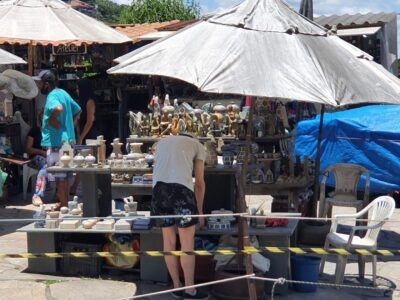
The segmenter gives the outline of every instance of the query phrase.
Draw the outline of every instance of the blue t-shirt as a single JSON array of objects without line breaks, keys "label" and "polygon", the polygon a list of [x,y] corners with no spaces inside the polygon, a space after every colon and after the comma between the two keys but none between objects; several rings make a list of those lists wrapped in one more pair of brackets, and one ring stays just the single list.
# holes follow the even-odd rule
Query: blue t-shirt
[{"label": "blue t-shirt", "polygon": [[[80,106],[73,100],[67,92],[62,89],[56,88],[48,94],[45,104],[42,125],[42,140],[41,145],[44,147],[61,147],[64,141],[76,143],[73,120],[74,116],[80,112],[81,110]],[[48,121],[54,109],[61,105],[63,109],[57,118],[62,127],[57,129],[47,124]]]}]

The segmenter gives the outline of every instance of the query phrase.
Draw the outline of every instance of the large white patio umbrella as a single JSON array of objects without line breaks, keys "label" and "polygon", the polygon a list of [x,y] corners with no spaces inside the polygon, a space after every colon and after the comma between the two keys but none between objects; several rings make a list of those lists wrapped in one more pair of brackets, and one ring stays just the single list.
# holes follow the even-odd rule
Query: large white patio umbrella
[{"label": "large white patio umbrella", "polygon": [[51,41],[52,44],[63,43],[97,43],[118,44],[132,41],[128,37],[122,34],[103,23],[97,20],[77,11],[67,4],[60,0],[2,0],[0,3],[0,42],[15,42],[28,44],[32,41],[37,44],[46,44]]},{"label": "large white patio umbrella", "polygon": [[2,49],[0,49],[0,65],[17,64],[26,64],[26,62],[21,58],[13,54]]},{"label": "large white patio umbrella", "polygon": [[233,8],[225,10],[180,31],[175,34],[132,52],[117,59],[118,65],[108,70],[109,74],[151,74],[177,78],[197,86],[203,92],[224,93],[277,98],[284,100],[295,100],[327,104],[335,106],[364,103],[400,103],[400,80],[373,61],[371,56],[328,32],[323,28],[296,12],[281,0],[247,0]]}]

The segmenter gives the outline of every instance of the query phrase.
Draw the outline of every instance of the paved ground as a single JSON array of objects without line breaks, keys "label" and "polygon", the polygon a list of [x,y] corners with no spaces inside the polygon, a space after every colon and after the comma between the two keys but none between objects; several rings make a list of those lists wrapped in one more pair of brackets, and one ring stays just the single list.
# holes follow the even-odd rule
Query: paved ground
[{"label": "paved ground", "polygon": [[[105,299],[109,300],[130,299],[132,296],[166,289],[168,286],[157,284],[153,282],[141,282],[136,273],[104,273],[101,278],[94,279],[26,273],[27,259],[0,259],[0,299],[15,300],[39,299],[48,300],[58,300],[65,299],[78,300]],[[273,299],[344,299],[348,300],[357,299],[400,299],[400,292],[396,290],[391,294],[385,294],[383,288],[396,288],[400,283],[400,262],[399,257],[380,259],[378,263],[379,289],[364,290],[360,289],[349,289],[325,287],[319,287],[315,293],[299,293],[289,289],[289,295],[281,296],[277,295]],[[14,232],[24,223],[8,223],[0,222],[0,253],[19,253],[26,252],[26,233]],[[0,219],[19,219],[32,217],[36,208],[23,201],[18,196],[12,198],[5,208],[0,208]],[[400,249],[400,211],[396,210],[393,219],[399,222],[386,223],[379,240],[380,248]],[[357,278],[357,260],[352,257],[347,266],[345,284],[361,285]],[[320,278],[320,282],[331,282],[335,266],[333,257],[328,261],[324,275]],[[258,205],[263,198],[252,196],[249,200],[251,205]],[[147,298],[154,299],[168,300],[173,298],[168,295]],[[271,202],[269,198],[265,203],[265,211],[268,211]],[[371,264],[367,263],[366,274],[371,274]],[[363,284],[368,286],[370,282],[368,275]],[[271,296],[269,292],[264,298],[270,300]]]}]

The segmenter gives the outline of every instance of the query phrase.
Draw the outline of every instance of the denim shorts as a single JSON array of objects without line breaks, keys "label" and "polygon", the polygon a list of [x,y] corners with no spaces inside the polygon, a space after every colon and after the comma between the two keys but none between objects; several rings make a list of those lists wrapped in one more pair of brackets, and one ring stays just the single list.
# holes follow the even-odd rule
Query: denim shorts
[{"label": "denim shorts", "polygon": [[[185,186],[180,184],[174,183],[157,182],[153,189],[151,208],[151,214],[156,216],[169,215],[196,215],[198,212],[194,192]],[[191,217],[184,217],[182,218],[169,218],[155,219],[156,225],[160,227],[165,227],[176,226],[180,228],[184,228],[189,227],[198,223],[198,219]]]}]

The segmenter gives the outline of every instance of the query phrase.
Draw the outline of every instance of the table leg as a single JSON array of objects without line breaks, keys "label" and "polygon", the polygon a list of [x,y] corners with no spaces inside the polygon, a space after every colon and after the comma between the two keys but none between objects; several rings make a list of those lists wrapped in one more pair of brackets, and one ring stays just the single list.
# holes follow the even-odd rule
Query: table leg
[{"label": "table leg", "polygon": [[[56,252],[56,234],[53,232],[27,232],[27,247],[28,253],[45,253],[49,252],[51,253]],[[37,273],[56,273],[57,269],[57,258],[33,258],[28,260],[28,272]]]},{"label": "table leg", "polygon": [[111,214],[111,174],[101,174],[81,172],[81,183],[83,187],[83,217],[105,217]]}]

